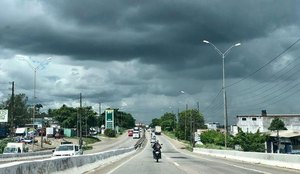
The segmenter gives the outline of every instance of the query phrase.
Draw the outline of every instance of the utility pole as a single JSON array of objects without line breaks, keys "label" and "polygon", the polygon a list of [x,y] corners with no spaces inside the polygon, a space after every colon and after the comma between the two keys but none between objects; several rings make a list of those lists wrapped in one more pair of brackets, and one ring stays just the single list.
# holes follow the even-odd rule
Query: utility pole
[{"label": "utility pole", "polygon": [[79,109],[80,113],[79,111],[80,123],[80,140],[79,141],[80,149],[82,149],[82,142],[83,144],[82,139],[82,95],[80,92],[80,111]]},{"label": "utility pole", "polygon": [[187,131],[187,116],[188,104],[186,104],[185,117],[185,139],[186,141]]},{"label": "utility pole", "polygon": [[101,102],[99,100],[99,118],[101,115]]},{"label": "utility pole", "polygon": [[10,124],[11,129],[10,133],[11,137],[13,137],[14,123],[14,80],[12,83],[12,92],[10,104],[10,113],[11,119],[10,117],[11,121],[10,119],[11,123],[10,121],[11,126]]},{"label": "utility pole", "polygon": [[79,110],[81,109],[77,109],[77,126],[76,124],[77,131],[77,135],[78,139],[80,137],[79,128],[80,130],[79,125],[79,113],[80,111]]}]

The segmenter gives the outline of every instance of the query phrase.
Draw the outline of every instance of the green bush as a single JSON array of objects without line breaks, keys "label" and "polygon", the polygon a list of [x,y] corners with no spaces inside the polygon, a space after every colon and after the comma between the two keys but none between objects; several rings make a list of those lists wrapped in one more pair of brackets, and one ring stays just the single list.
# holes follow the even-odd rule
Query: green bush
[{"label": "green bush", "polygon": [[85,152],[85,150],[90,150],[94,148],[91,146],[83,146],[82,148]]},{"label": "green bush", "polygon": [[109,137],[116,137],[116,131],[111,129],[106,129],[104,132],[105,135]]},{"label": "green bush", "polygon": [[87,143],[85,144],[91,144],[101,141],[99,138],[91,136],[87,136],[89,137],[83,137],[83,141]]},{"label": "green bush", "polygon": [[4,150],[4,149],[6,146],[8,142],[12,142],[12,139],[10,138],[3,138],[5,139],[1,139],[0,142],[0,153],[2,154]]}]

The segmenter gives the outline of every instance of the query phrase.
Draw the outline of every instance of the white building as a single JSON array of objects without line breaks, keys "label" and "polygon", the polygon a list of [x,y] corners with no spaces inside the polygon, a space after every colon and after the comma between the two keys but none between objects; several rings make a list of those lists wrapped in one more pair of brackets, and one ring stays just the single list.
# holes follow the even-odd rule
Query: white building
[{"label": "white building", "polygon": [[[268,133],[271,138],[266,143],[266,152],[271,153],[278,153],[276,152],[285,153],[300,153],[300,114],[267,114],[265,110],[263,110],[261,115],[237,115],[237,123],[236,127],[240,128],[243,132],[254,133],[258,131],[262,133]],[[274,118],[278,118],[283,121],[287,130],[277,132],[277,131],[270,132],[269,128],[271,123]],[[232,129],[234,130],[233,134],[235,135],[239,131],[236,129]]]},{"label": "white building", "polygon": [[238,115],[237,118],[237,127],[241,128],[243,132],[250,132],[254,133],[258,130],[261,132],[269,132],[269,130],[268,129],[271,123],[274,118],[278,118],[284,122],[286,128],[291,131],[300,131],[300,114],[268,114],[268,116],[265,112],[265,114],[259,115],[242,115],[244,116]]},{"label": "white building", "polygon": [[220,123],[216,122],[211,122],[204,124],[206,125],[208,130],[216,130],[220,127]]}]

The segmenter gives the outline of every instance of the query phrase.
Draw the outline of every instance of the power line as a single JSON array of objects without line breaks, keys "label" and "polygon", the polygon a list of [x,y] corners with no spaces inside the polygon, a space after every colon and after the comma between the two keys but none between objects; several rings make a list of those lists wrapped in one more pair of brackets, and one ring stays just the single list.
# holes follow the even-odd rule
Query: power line
[{"label": "power line", "polygon": [[300,41],[300,38],[297,40],[291,45],[287,48],[272,59],[268,62],[259,68],[255,71],[253,72],[241,79],[236,82],[229,85],[224,88],[227,88],[233,86],[237,84],[246,79],[247,79],[255,74],[261,70],[275,60],[280,57],[285,53],[296,44]]}]

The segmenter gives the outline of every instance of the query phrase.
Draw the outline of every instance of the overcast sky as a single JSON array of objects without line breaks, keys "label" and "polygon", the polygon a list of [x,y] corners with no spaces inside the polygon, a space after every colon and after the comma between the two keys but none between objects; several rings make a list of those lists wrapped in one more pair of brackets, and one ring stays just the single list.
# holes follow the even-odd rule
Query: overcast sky
[{"label": "overcast sky", "polygon": [[[58,108],[64,104],[75,107],[79,107],[79,94],[82,93],[84,106],[92,106],[98,113],[100,101],[103,110],[108,107],[119,108],[123,111],[131,113],[139,121],[148,123],[154,118],[158,118],[166,112],[176,112],[184,110],[186,106],[197,109],[197,103],[207,122],[223,122],[222,67],[222,58],[211,44],[203,43],[204,39],[212,43],[223,53],[234,44],[241,43],[239,47],[233,47],[225,57],[225,74],[228,105],[228,116],[231,123],[235,123],[236,115],[260,114],[263,109],[269,113],[278,114],[300,113],[300,82],[299,78],[300,74],[300,19],[300,1],[284,0],[286,1],[260,0],[243,1],[237,0],[153,0],[149,1],[131,0],[76,0],[1,0],[0,6],[0,96],[2,101],[7,99],[11,92],[9,82],[15,81],[15,94],[24,93],[29,97],[29,103],[34,103],[33,96],[34,67],[37,69],[36,84],[36,102],[43,104],[45,110],[49,108]],[[51,62],[46,61],[51,57]]]}]

